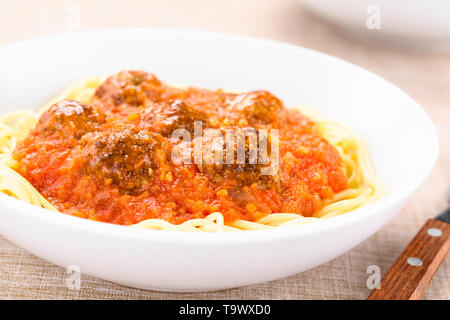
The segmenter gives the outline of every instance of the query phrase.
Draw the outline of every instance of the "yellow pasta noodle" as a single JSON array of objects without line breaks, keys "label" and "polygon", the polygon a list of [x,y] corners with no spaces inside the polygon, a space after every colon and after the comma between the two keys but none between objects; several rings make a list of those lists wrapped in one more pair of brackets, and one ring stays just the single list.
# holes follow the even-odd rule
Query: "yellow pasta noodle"
[{"label": "yellow pasta noodle", "polygon": [[[324,138],[337,148],[343,161],[345,174],[348,180],[348,189],[335,194],[331,199],[325,200],[323,207],[311,217],[304,217],[298,214],[284,213],[272,213],[254,222],[238,220],[228,225],[224,224],[224,216],[219,212],[213,213],[202,219],[191,219],[179,225],[175,225],[161,219],[148,219],[131,226],[140,228],[166,230],[175,230],[197,232],[213,232],[270,229],[308,223],[340,215],[348,212],[379,199],[383,194],[383,189],[374,172],[366,146],[358,135],[342,124],[322,118],[310,108],[298,108],[306,115],[316,122],[318,127]],[[41,195],[26,179],[16,172],[17,162],[12,158],[11,154],[18,142],[26,137],[29,131],[34,128],[41,113],[54,103],[63,99],[70,99],[85,102],[89,101],[96,88],[103,82],[104,78],[97,77],[78,82],[66,89],[38,112],[27,110],[20,110],[11,112],[0,118],[0,191],[28,203],[52,210],[56,210],[54,206]]]}]

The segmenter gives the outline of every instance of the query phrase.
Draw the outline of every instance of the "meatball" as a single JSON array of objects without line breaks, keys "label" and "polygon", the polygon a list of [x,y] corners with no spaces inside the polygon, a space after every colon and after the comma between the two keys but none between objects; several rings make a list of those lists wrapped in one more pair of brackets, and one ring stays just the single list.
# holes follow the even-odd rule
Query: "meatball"
[{"label": "meatball", "polygon": [[[200,172],[208,176],[210,180],[220,185],[224,180],[233,181],[235,186],[250,185],[257,183],[261,188],[276,187],[280,186],[280,179],[277,172],[273,172],[273,174],[267,174],[266,170],[270,168],[272,164],[269,158],[270,150],[268,150],[267,158],[263,158],[258,147],[258,138],[257,131],[252,128],[229,128],[225,129],[221,129],[219,134],[215,129],[206,129],[202,138],[202,162],[196,164]],[[227,137],[228,130],[232,130],[233,134]],[[213,134],[206,134],[208,130],[213,131]]]},{"label": "meatball", "polygon": [[145,127],[149,128],[152,131],[157,132],[166,137],[169,137],[175,129],[187,129],[192,135],[194,132],[194,121],[201,121],[203,127],[207,126],[207,116],[201,111],[196,109],[180,100],[170,100],[159,103],[156,103],[152,106],[144,111],[142,115],[141,124]]},{"label": "meatball", "polygon": [[169,167],[169,144],[165,138],[158,134],[133,127],[126,127],[111,131],[99,132],[84,137],[82,141],[87,173],[93,175],[100,181],[106,184],[112,184],[117,186],[120,192],[127,194],[137,194],[145,190],[156,173],[165,170]]},{"label": "meatball", "polygon": [[230,179],[234,180],[237,184],[246,185],[251,185],[256,183],[262,188],[269,188],[279,183],[279,177],[275,176],[265,175],[261,175],[260,171],[264,166],[257,164],[235,164],[221,164],[223,165],[210,164],[202,165],[201,172],[206,174],[210,176],[211,180],[216,183],[219,183],[225,179]]},{"label": "meatball", "polygon": [[230,109],[238,118],[243,117],[249,125],[258,127],[270,125],[276,128],[280,128],[287,119],[286,111],[282,102],[268,91],[252,91],[237,95],[230,103]]},{"label": "meatball", "polygon": [[63,100],[53,105],[45,112],[41,116],[36,127],[36,131],[47,136],[56,135],[66,137],[72,136],[79,140],[85,133],[98,129],[101,124],[105,122],[105,115],[94,106],[82,104],[76,101],[68,100]]},{"label": "meatball", "polygon": [[273,187],[277,188],[281,186],[279,175],[262,175],[260,170],[268,166],[257,164],[247,164],[249,163],[241,164],[233,163],[231,164],[203,164],[199,166],[199,171],[207,175],[212,181],[212,182],[220,184],[225,179],[230,179],[234,182],[236,186],[243,185],[250,185],[257,183],[260,188],[269,188]]},{"label": "meatball", "polygon": [[91,103],[111,112],[121,112],[121,106],[136,107],[144,105],[147,100],[156,101],[160,99],[160,91],[162,84],[158,78],[152,74],[141,71],[122,71],[117,74],[108,78],[103,84],[99,86],[91,99]]}]

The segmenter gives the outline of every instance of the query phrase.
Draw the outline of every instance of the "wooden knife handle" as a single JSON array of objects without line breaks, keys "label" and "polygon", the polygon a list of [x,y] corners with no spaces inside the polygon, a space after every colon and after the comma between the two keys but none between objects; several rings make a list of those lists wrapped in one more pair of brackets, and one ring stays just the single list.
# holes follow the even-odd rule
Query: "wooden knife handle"
[{"label": "wooden knife handle", "polygon": [[429,219],[420,230],[391,268],[387,272],[382,279],[380,285],[380,289],[374,289],[368,297],[369,300],[414,300],[421,299],[435,273],[446,256],[450,247],[450,224],[445,222],[433,219]]}]

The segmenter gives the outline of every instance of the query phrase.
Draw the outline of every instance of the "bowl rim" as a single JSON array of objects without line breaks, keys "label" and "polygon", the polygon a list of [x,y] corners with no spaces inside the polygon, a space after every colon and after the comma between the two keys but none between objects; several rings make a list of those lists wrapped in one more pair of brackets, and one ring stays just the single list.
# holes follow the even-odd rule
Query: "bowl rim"
[{"label": "bowl rim", "polygon": [[134,228],[126,226],[99,222],[59,213],[32,205],[2,193],[0,193],[0,205],[11,211],[20,211],[26,219],[34,219],[63,228],[68,228],[81,232],[91,232],[99,235],[144,241],[179,244],[181,241],[187,244],[215,245],[219,243],[259,243],[277,240],[283,240],[298,236],[306,236],[358,222],[369,218],[382,209],[401,203],[409,198],[419,187],[429,175],[436,162],[439,152],[439,143],[437,130],[429,116],[418,103],[402,90],[387,80],[372,72],[352,63],[325,53],[288,43],[267,39],[212,31],[179,29],[175,28],[115,28],[109,29],[84,30],[47,36],[26,40],[0,47],[0,56],[5,52],[43,42],[51,42],[73,38],[86,37],[96,37],[112,35],[149,35],[161,33],[200,37],[207,39],[212,37],[230,41],[238,41],[260,45],[273,46],[286,50],[294,50],[302,55],[340,65],[358,72],[362,72],[377,81],[381,81],[396,93],[405,97],[412,109],[421,114],[424,125],[430,137],[431,151],[427,158],[427,166],[408,187],[389,194],[375,202],[338,216],[311,223],[283,228],[278,228],[240,232],[219,232],[215,233],[201,232],[182,232],[174,230],[157,230]]}]

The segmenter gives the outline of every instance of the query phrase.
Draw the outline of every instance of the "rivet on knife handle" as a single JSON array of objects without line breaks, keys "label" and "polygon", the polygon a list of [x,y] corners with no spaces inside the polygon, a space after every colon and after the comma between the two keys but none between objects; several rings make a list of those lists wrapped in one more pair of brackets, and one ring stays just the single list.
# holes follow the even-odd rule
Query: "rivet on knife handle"
[{"label": "rivet on knife handle", "polygon": [[401,255],[381,280],[380,289],[376,289],[372,291],[368,298],[370,300],[414,300],[421,299],[432,278],[449,251],[450,245],[450,224],[444,221],[433,219],[429,219],[410,243]]}]

